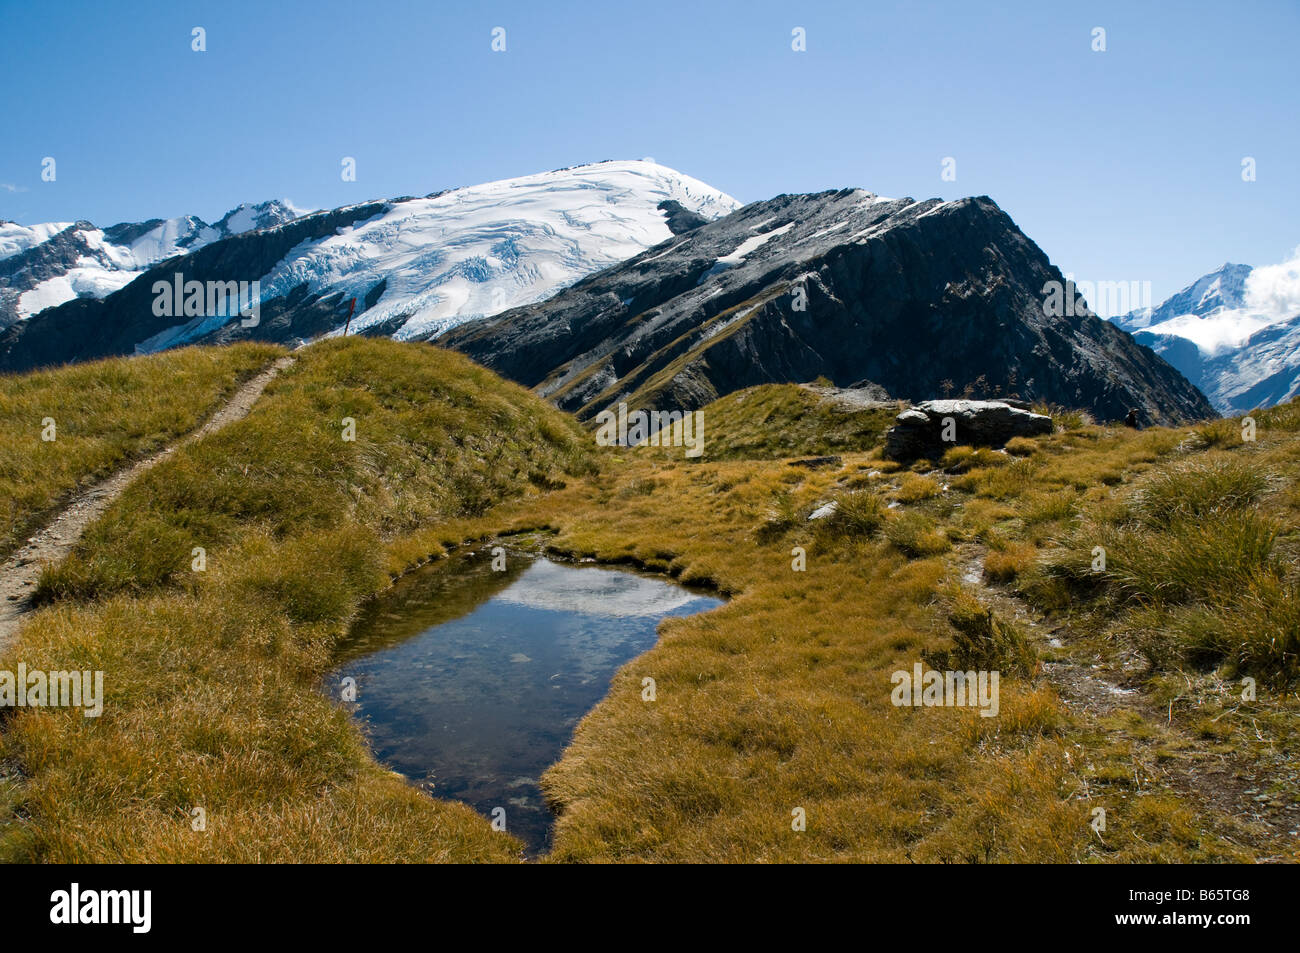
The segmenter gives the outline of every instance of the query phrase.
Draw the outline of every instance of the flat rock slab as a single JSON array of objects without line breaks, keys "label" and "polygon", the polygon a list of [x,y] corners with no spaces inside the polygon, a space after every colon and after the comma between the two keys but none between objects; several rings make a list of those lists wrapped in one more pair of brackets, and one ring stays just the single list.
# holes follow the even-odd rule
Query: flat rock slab
[{"label": "flat rock slab", "polygon": [[1015,436],[1029,437],[1051,434],[1054,421],[1048,416],[1035,413],[1020,401],[952,400],[933,400],[921,403],[900,413],[894,426],[886,434],[884,453],[887,458],[899,461],[909,461],[924,458],[936,459],[951,447],[964,445],[990,447],[1000,447]]}]

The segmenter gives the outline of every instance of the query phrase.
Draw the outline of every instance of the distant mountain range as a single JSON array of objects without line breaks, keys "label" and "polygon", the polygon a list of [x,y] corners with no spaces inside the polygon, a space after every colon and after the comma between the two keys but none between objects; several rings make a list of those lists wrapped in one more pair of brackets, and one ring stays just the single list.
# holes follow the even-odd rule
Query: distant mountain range
[{"label": "distant mountain range", "polygon": [[[1004,212],[986,196],[955,201],[891,199],[858,189],[782,196],[744,206],[704,183],[649,161],[615,160],[413,198],[377,201],[303,215],[283,204],[260,206],[277,220],[237,231],[249,216],[224,218],[226,235],[187,219],[97,230],[83,223],[0,230],[0,272],[8,265],[18,304],[0,336],[0,370],[14,370],[183,345],[255,338],[294,345],[350,327],[351,333],[430,341],[460,350],[584,417],[617,402],[687,410],[754,383],[828,378],[840,387],[869,382],[897,398],[1016,396],[1090,410],[1101,419],[1122,418],[1134,407],[1143,421],[1169,423],[1215,413],[1183,375],[1114,325],[1086,313],[1049,317],[1042,288],[1065,278]],[[258,281],[261,320],[253,327],[220,313],[159,314],[155,284],[170,288],[176,274],[203,283]],[[110,276],[75,286],[78,269]],[[81,245],[104,253],[88,263]],[[50,261],[45,278],[37,274],[36,261]],[[34,311],[46,295],[59,303]]]},{"label": "distant mountain range", "polygon": [[1239,264],[1226,264],[1194,282],[1155,308],[1141,308],[1111,320],[1118,326],[1133,333],[1136,340],[1162,356],[1196,385],[1222,414],[1241,415],[1257,407],[1267,407],[1300,395],[1300,256],[1282,264],[1256,268]]},{"label": "distant mountain range", "polygon": [[53,223],[25,226],[0,220],[0,328],[79,297],[103,298],[123,287],[154,264],[177,255],[191,252],[225,238],[290,221],[304,213],[286,201],[271,201],[256,205],[242,204],[211,225],[194,216],[118,224],[101,230],[88,221]]},{"label": "distant mountain range", "polygon": [[[356,301],[351,330],[406,339],[544,298],[572,282],[739,206],[735,199],[692,178],[645,160],[587,165],[412,198],[371,202],[289,218],[226,240],[197,241],[177,252],[177,243],[161,246],[184,257],[159,262],[147,271],[113,273],[114,288],[60,302],[10,326],[0,337],[0,369],[15,369],[252,335],[292,344],[344,328],[352,299]],[[260,281],[261,325],[251,332],[226,318],[205,314],[179,319],[153,314],[153,283],[172,280],[177,271],[188,281]],[[67,230],[18,252],[22,256],[56,255],[49,245]],[[50,229],[39,225],[27,231],[28,243]],[[75,261],[79,252],[59,252],[57,258]],[[141,245],[152,232],[135,239]]]}]

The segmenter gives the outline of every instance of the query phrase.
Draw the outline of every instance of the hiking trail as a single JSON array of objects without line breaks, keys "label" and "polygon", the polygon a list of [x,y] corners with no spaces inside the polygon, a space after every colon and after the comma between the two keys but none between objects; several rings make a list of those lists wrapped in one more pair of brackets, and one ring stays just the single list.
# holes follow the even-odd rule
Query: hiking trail
[{"label": "hiking trail", "polygon": [[178,449],[222,429],[246,416],[269,383],[294,362],[293,356],[284,356],[243,384],[200,426],[171,445],[114,473],[97,483],[79,492],[41,529],[32,536],[0,566],[0,652],[6,648],[31,608],[30,597],[44,565],[57,563],[69,554],[87,527],[121,495],[129,484]]}]

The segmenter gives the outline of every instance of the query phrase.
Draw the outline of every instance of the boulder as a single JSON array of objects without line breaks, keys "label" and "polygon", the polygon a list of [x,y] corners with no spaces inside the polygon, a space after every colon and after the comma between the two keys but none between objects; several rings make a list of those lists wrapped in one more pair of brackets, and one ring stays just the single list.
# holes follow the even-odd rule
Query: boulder
[{"label": "boulder", "polygon": [[833,500],[829,502],[821,505],[812,512],[808,517],[808,521],[813,521],[822,519],[832,516],[838,509],[839,505],[838,501]]},{"label": "boulder", "polygon": [[1015,436],[1032,437],[1051,433],[1054,425],[1050,417],[1032,412],[1019,401],[989,400],[931,400],[899,413],[895,424],[886,434],[884,453],[886,457],[898,461],[909,461],[921,458],[937,459],[950,447],[962,445],[1000,447]]}]

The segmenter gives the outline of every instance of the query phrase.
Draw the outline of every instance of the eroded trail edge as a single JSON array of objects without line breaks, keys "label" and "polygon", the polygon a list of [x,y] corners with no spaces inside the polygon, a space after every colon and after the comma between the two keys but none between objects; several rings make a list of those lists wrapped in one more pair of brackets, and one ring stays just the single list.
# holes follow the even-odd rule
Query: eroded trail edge
[{"label": "eroded trail edge", "polygon": [[77,494],[47,525],[32,536],[0,566],[0,652],[7,648],[26,614],[31,611],[30,597],[44,565],[61,561],[75,546],[85,529],[117,499],[131,482],[181,447],[222,429],[246,416],[270,382],[295,361],[291,355],[279,359],[260,373],[246,382],[199,427],[170,446],[121,470]]}]

